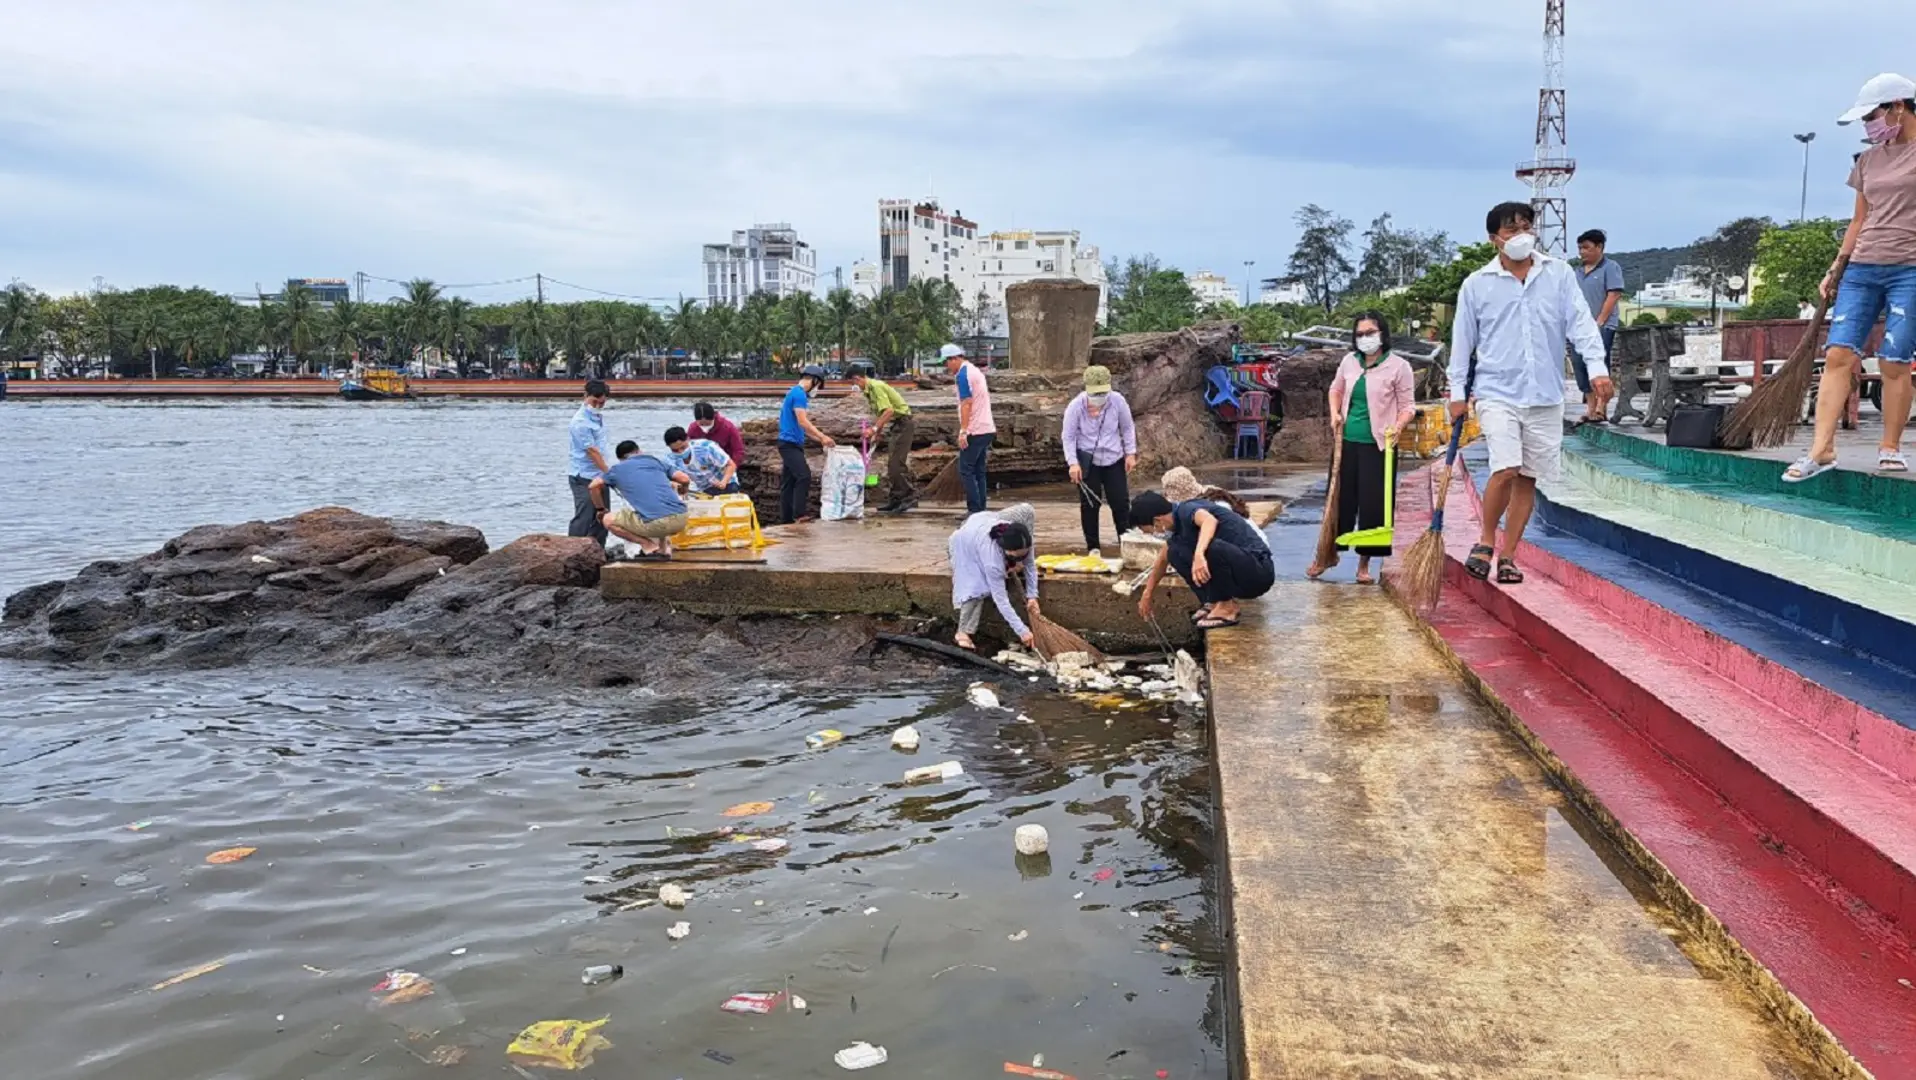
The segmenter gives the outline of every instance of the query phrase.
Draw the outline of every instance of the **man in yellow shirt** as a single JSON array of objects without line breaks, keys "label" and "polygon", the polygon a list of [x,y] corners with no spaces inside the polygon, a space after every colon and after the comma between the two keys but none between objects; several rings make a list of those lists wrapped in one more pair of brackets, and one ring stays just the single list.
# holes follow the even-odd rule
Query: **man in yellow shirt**
[{"label": "man in yellow shirt", "polygon": [[850,377],[863,395],[873,420],[871,442],[874,448],[889,429],[891,439],[888,454],[888,502],[879,512],[895,513],[912,509],[918,501],[908,465],[908,457],[915,435],[915,425],[910,408],[897,390],[876,376],[874,366],[864,360],[852,364]]}]

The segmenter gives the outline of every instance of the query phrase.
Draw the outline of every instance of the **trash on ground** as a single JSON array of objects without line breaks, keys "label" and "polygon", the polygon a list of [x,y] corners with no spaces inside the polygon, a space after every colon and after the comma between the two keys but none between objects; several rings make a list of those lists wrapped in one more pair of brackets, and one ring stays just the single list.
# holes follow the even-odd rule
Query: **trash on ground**
[{"label": "trash on ground", "polygon": [[988,686],[982,683],[975,683],[968,688],[967,696],[970,703],[981,708],[996,709],[1001,707],[996,693]]},{"label": "trash on ground", "polygon": [[657,899],[661,903],[670,908],[683,909],[687,904],[691,895],[683,888],[675,884],[668,883],[660,886]]},{"label": "trash on ground", "polygon": [[1005,1073],[1033,1078],[1033,1080],[1076,1080],[1068,1074],[1035,1066],[1028,1066],[1012,1062],[1005,1062],[1003,1068]]},{"label": "trash on ground", "polygon": [[733,995],[720,1005],[721,1010],[740,1014],[768,1014],[785,998],[784,991],[766,991],[764,992],[744,992]]},{"label": "trash on ground", "polygon": [[570,1019],[535,1022],[524,1029],[507,1047],[507,1057],[513,1064],[573,1071],[591,1067],[596,1051],[610,1048],[613,1044],[597,1032],[610,1021],[608,1017],[592,1022]]},{"label": "trash on ground", "polygon": [[736,804],[727,808],[722,812],[722,816],[729,818],[734,818],[755,816],[771,812],[775,805],[769,801],[755,801]]},{"label": "trash on ground", "polygon": [[205,857],[206,864],[220,865],[234,863],[247,858],[258,850],[254,847],[234,847],[213,852]]},{"label": "trash on ground", "polygon": [[581,976],[581,983],[588,986],[596,985],[622,978],[624,973],[622,965],[608,965],[603,964],[589,966],[583,969]]},{"label": "trash on ground", "polygon": [[1015,942],[1020,942],[1026,940],[1029,935],[1029,930],[1021,930],[1013,934],[1008,935],[1008,940]]},{"label": "trash on ground", "polygon": [[846,1070],[860,1070],[882,1064],[888,1060],[888,1053],[884,1047],[876,1047],[861,1041],[839,1051],[834,1055],[834,1062]]},{"label": "trash on ground", "polygon": [[428,1064],[440,1067],[454,1067],[463,1062],[469,1052],[468,1047],[453,1045],[441,1045],[436,1047],[422,1059]]},{"label": "trash on ground", "polygon": [[938,764],[911,769],[904,774],[904,782],[910,784],[934,782],[956,778],[964,773],[962,765],[954,760]]},{"label": "trash on ground", "polygon": [[845,736],[843,732],[836,729],[825,729],[810,734],[805,737],[805,742],[808,748],[817,749],[832,745],[843,740]]},{"label": "trash on ground", "polygon": [[735,1063],[735,1059],[731,1056],[723,1053],[715,1049],[709,1049],[704,1052],[702,1056],[717,1063],[724,1065],[731,1065]]},{"label": "trash on ground", "polygon": [[909,724],[896,730],[893,734],[891,740],[891,745],[896,749],[907,751],[914,751],[919,747],[920,737],[917,729]]},{"label": "trash on ground", "polygon": [[680,921],[667,928],[667,934],[670,939],[675,941],[684,939],[690,935],[691,929],[689,922]]},{"label": "trash on ground", "polygon": [[1048,851],[1048,832],[1042,825],[1027,824],[1018,826],[1014,835],[1014,844],[1018,853],[1025,855],[1038,855]]},{"label": "trash on ground", "polygon": [[197,966],[165,980],[152,986],[150,990],[157,991],[166,989],[221,969],[225,966],[226,960],[222,959]]}]

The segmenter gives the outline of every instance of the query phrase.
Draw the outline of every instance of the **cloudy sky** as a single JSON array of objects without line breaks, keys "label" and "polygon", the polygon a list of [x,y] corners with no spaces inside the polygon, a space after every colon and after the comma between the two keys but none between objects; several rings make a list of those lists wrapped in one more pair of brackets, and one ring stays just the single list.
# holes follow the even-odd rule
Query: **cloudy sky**
[{"label": "cloudy sky", "polygon": [[[293,276],[379,275],[477,283],[541,272],[566,282],[653,298],[702,291],[698,246],[754,221],[789,220],[819,249],[821,270],[876,256],[876,199],[931,194],[990,228],[1076,228],[1108,255],[1150,252],[1188,270],[1277,273],[1295,237],[1292,210],[1314,201],[1362,223],[1388,209],[1400,222],[1475,240],[1489,203],[1522,194],[1510,171],[1531,149],[1544,0],[974,0],[964,5],[902,0],[622,0],[326,0],[322,2],[7,0],[0,40],[0,274],[55,291],[172,281],[238,292]],[[1869,74],[1916,66],[1905,28],[1881,2],[1780,0],[1568,0],[1570,145],[1582,168],[1571,188],[1572,228],[1607,227],[1615,250],[1683,243],[1740,214],[1795,216],[1802,158],[1790,133],[1813,130],[1810,212],[1845,214],[1847,158],[1856,135],[1832,123]],[[467,291],[479,300],[516,298],[522,284]]]}]

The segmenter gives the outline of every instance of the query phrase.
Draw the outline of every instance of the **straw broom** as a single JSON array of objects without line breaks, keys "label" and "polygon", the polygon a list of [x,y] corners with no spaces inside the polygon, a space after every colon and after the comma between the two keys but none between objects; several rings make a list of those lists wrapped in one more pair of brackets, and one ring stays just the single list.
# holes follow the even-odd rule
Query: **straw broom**
[{"label": "straw broom", "polygon": [[1064,653],[1088,653],[1094,662],[1102,662],[1106,657],[1080,636],[1040,614],[1032,618],[1030,625],[1033,636],[1035,649],[1043,659],[1049,661]]},{"label": "straw broom", "polygon": [[966,499],[966,491],[958,467],[959,458],[955,456],[936,475],[927,485],[922,495],[926,501],[941,503],[963,503]]},{"label": "straw broom", "polygon": [[1314,556],[1314,564],[1322,571],[1338,565],[1339,557],[1334,538],[1338,535],[1337,523],[1343,439],[1337,429],[1333,428],[1335,443],[1323,516]]},{"label": "straw broom", "polygon": [[1453,422],[1453,431],[1443,472],[1444,481],[1436,496],[1429,527],[1402,558],[1400,575],[1402,591],[1416,610],[1427,613],[1437,606],[1441,591],[1445,555],[1442,534],[1444,506],[1451,483],[1465,420],[1460,418]]},{"label": "straw broom", "polygon": [[[1836,290],[1832,289],[1831,297],[1819,296],[1806,332],[1782,367],[1755,387],[1750,396],[1738,404],[1719,428],[1719,439],[1726,449],[1769,448],[1789,442],[1801,419],[1807,394],[1816,376],[1815,360],[1827,311]],[[1831,280],[1839,282],[1848,264],[1848,256],[1839,257]]]}]

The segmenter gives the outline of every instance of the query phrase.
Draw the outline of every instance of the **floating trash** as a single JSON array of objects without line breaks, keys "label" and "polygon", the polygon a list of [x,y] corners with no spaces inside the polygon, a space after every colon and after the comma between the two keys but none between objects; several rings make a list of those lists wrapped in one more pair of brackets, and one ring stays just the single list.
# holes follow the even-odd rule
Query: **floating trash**
[{"label": "floating trash", "polygon": [[917,729],[909,724],[896,730],[892,735],[891,744],[893,748],[905,751],[914,751],[918,749],[920,742],[920,737]]},{"label": "floating trash", "polygon": [[1016,942],[1021,942],[1027,939],[1029,935],[1029,930],[1021,930],[1013,934],[1007,935],[1009,941]]},{"label": "floating trash", "polygon": [[817,749],[832,745],[843,740],[845,736],[843,732],[836,729],[825,729],[806,736],[805,741],[808,748]]},{"label": "floating trash", "polygon": [[219,865],[235,863],[250,857],[258,850],[254,847],[234,847],[213,852],[206,856],[204,860],[206,864]]},{"label": "floating trash", "polygon": [[139,832],[151,827],[154,823],[152,820],[142,820],[127,824],[124,828],[128,831]]},{"label": "floating trash", "polygon": [[592,1023],[573,1019],[542,1021],[529,1025],[507,1047],[507,1059],[517,1065],[573,1071],[591,1067],[596,1051],[611,1048],[611,1042],[598,1033],[610,1020],[606,1017]]},{"label": "floating trash", "polygon": [[129,888],[145,884],[148,880],[147,874],[142,871],[130,871],[118,875],[113,882],[116,887]]},{"label": "floating trash", "polygon": [[1042,825],[1027,824],[1018,826],[1014,835],[1014,846],[1019,854],[1030,856],[1042,854],[1048,851],[1048,832]]},{"label": "floating trash", "polygon": [[768,991],[766,992],[744,992],[733,995],[720,1005],[721,1010],[733,1013],[767,1015],[786,997],[783,991]]},{"label": "floating trash", "polygon": [[380,1008],[416,1002],[436,993],[435,983],[416,972],[395,969],[371,989],[373,994],[380,995],[376,1003]]},{"label": "floating trash", "polygon": [[1092,881],[1100,883],[1109,880],[1116,875],[1113,869],[1107,867],[1098,869],[1092,876]]},{"label": "floating trash", "polygon": [[775,805],[769,801],[755,801],[732,805],[721,812],[723,817],[736,818],[755,816],[770,813]]},{"label": "floating trash", "polygon": [[682,940],[690,935],[691,929],[689,922],[681,921],[675,923],[667,929],[668,938],[675,941]]},{"label": "floating trash", "polygon": [[961,764],[955,761],[948,761],[939,764],[910,769],[904,775],[904,782],[908,784],[935,782],[952,779],[965,774]]},{"label": "floating trash", "polygon": [[658,894],[658,901],[670,908],[681,909],[686,906],[690,898],[690,894],[680,886],[670,883],[660,886]]},{"label": "floating trash", "polygon": [[968,688],[967,697],[972,704],[981,708],[992,709],[997,709],[1001,707],[999,699],[994,691],[988,686],[982,683],[975,683]]},{"label": "floating trash", "polygon": [[789,846],[789,842],[781,838],[760,838],[750,842],[749,846],[758,852],[772,853],[783,851]]},{"label": "floating trash", "polygon": [[1076,1080],[1068,1074],[1035,1066],[1029,1066],[1011,1062],[1005,1062],[1003,1068],[1005,1073],[1033,1078],[1033,1080]]},{"label": "floating trash", "polygon": [[583,985],[592,986],[616,980],[622,978],[624,973],[622,965],[609,964],[587,966],[581,973],[581,981]]},{"label": "floating trash", "polygon": [[839,1051],[834,1056],[834,1061],[842,1068],[852,1071],[861,1070],[885,1063],[888,1059],[888,1053],[884,1047],[876,1047],[866,1042],[860,1041]]},{"label": "floating trash", "polygon": [[226,961],[222,959],[197,966],[165,980],[150,987],[150,991],[158,991],[166,989],[219,970],[225,967]]}]

